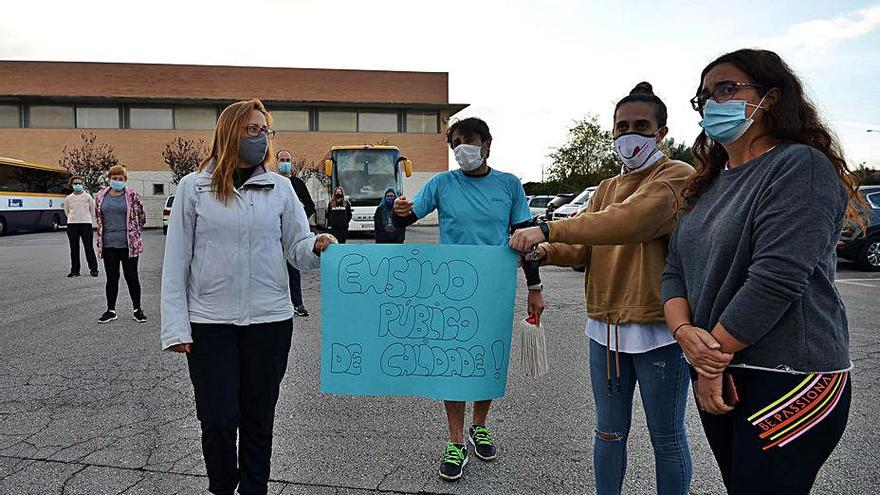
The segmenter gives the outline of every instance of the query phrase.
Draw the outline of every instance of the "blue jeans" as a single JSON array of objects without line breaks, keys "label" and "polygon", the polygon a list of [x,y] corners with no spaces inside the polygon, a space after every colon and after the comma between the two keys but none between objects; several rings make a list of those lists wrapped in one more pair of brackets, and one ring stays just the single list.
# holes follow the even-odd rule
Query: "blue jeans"
[{"label": "blue jeans", "polygon": [[597,495],[615,495],[621,492],[626,469],[627,457],[626,444],[631,425],[632,403],[635,387],[638,382],[655,457],[658,495],[687,494],[692,476],[692,466],[684,420],[689,380],[688,368],[678,344],[672,344],[640,354],[620,353],[620,391],[617,387],[615,353],[611,352],[611,372],[613,387],[609,394],[606,360],[606,347],[590,339],[590,369],[592,389],[597,411],[597,423],[594,447],[594,466]]}]

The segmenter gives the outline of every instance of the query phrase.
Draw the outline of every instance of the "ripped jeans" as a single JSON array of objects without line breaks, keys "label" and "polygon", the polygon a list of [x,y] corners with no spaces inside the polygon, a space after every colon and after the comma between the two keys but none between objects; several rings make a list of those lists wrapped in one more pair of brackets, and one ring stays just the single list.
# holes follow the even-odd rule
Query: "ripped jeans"
[{"label": "ripped jeans", "polygon": [[593,394],[597,410],[597,424],[594,442],[594,467],[597,495],[616,495],[621,493],[627,462],[627,440],[631,425],[633,394],[638,383],[654,453],[657,482],[657,494],[662,495],[688,494],[692,473],[692,466],[684,420],[689,381],[688,367],[678,344],[672,344],[639,354],[619,353],[620,388],[618,392],[615,353],[611,353],[611,365],[612,389],[609,393],[605,346],[590,339],[590,371]]}]

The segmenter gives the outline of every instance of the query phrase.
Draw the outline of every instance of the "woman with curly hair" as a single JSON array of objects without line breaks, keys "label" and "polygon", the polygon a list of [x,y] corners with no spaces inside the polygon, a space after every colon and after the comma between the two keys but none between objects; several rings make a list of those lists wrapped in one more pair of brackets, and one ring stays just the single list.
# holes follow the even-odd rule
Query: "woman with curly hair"
[{"label": "woman with curly hair", "polygon": [[847,317],[835,285],[836,243],[845,221],[859,221],[856,188],[836,140],[805,95],[802,84],[788,65],[772,51],[744,49],[723,55],[704,68],[692,105],[702,115],[702,130],[693,147],[700,166],[683,191],[684,207],[671,242],[662,284],[667,323],[692,366],[694,388],[703,426],[729,494],[783,493],[808,494],[818,472],[839,441],[847,423],[851,394]]}]

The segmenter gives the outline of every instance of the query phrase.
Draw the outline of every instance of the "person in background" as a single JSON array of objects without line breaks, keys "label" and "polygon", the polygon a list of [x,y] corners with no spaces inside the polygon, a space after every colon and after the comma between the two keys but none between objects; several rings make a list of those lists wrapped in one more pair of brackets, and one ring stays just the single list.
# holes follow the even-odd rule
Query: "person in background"
[{"label": "person in background", "polygon": [[660,295],[661,275],[665,265],[669,239],[680,207],[679,196],[694,169],[688,164],[667,158],[658,147],[668,133],[666,104],[654,94],[650,83],[642,82],[616,104],[613,126],[614,148],[622,165],[620,175],[601,182],[590,200],[586,211],[572,218],[546,223],[546,235],[537,227],[516,231],[511,240],[511,247],[528,253],[537,242],[550,241],[539,245],[539,257],[546,265],[585,266],[585,286],[587,317],[585,329],[589,345],[589,371],[597,418],[593,454],[596,494],[601,495],[621,494],[626,473],[628,440],[631,426],[634,391],[638,384],[654,454],[657,493],[661,495],[687,495],[693,471],[685,424],[689,371],[680,347],[667,327]]},{"label": "person in background", "polygon": [[162,272],[161,305],[161,349],[185,354],[193,387],[197,417],[201,425],[203,456],[208,478],[208,491],[218,495],[265,495],[268,490],[275,410],[287,364],[293,329],[293,308],[288,291],[285,263],[289,262],[299,269],[319,268],[321,254],[333,240],[332,235],[312,235],[303,208],[287,178],[266,170],[266,165],[272,158],[270,140],[274,135],[270,115],[259,99],[235,102],[222,111],[215,127],[211,152],[198,171],[186,176],[179,182],[170,219]]},{"label": "person in background", "polygon": [[117,165],[108,170],[109,186],[99,192],[96,199],[97,235],[98,256],[103,259],[106,277],[106,295],[107,309],[98,319],[98,323],[106,323],[117,319],[116,306],[121,266],[132,303],[134,320],[142,323],[148,321],[141,307],[141,288],[138,276],[138,260],[143,251],[142,232],[146,219],[140,196],[134,189],[126,185],[127,171],[125,167]]},{"label": "person in background", "polygon": [[858,211],[863,204],[838,143],[808,99],[796,74],[776,53],[765,50],[743,49],[723,55],[703,68],[692,105],[701,115],[702,131],[692,147],[701,166],[683,191],[684,207],[671,241],[661,289],[667,321],[690,363],[701,421],[728,494],[771,494],[804,495],[810,493],[817,474],[839,442],[847,424],[851,398],[849,341],[847,315],[835,284],[837,242],[845,222],[865,224]]},{"label": "person in background", "polygon": [[393,207],[397,196],[394,188],[388,188],[385,193],[384,199],[377,208],[374,217],[374,230],[376,243],[404,243],[405,239],[405,227],[395,227],[393,220]]},{"label": "person in background", "polygon": [[[276,157],[279,173],[289,179],[298,199],[303,206],[306,216],[307,221],[316,211],[315,205],[309,193],[308,188],[303,180],[292,173],[292,154],[287,150],[281,150],[276,153]],[[294,313],[296,316],[305,317],[309,316],[309,311],[305,308],[302,295],[301,282],[301,274],[293,265],[287,263],[288,278],[292,302],[294,306]]]},{"label": "person in background", "polygon": [[99,275],[93,240],[93,220],[95,220],[95,201],[84,187],[84,182],[81,177],[73,176],[69,182],[73,192],[64,199],[64,211],[67,218],[67,235],[69,240],[71,264],[71,268],[67,277],[76,277],[80,275],[80,253],[79,244],[82,243],[91,277],[95,277]]},{"label": "person in background", "polygon": [[[439,215],[441,244],[460,245],[507,246],[510,232],[532,225],[533,221],[521,182],[514,175],[491,168],[488,164],[492,138],[487,122],[473,116],[454,123],[447,130],[446,138],[460,168],[435,175],[425,184],[411,202],[403,194],[394,201],[394,223],[397,228],[407,227],[437,209]],[[465,423],[466,401],[444,401],[449,435],[449,440],[445,445],[438,476],[452,482],[461,478],[469,457],[466,441],[471,444],[477,457],[484,461],[494,461],[497,456],[497,448],[487,421],[492,399],[474,401],[472,414],[473,422],[465,439]],[[539,319],[544,305],[537,263],[523,263],[528,289],[528,313]]]},{"label": "person in background", "polygon": [[337,186],[327,208],[327,221],[331,234],[342,244],[346,243],[348,234],[349,224],[353,215],[350,201],[345,196],[345,191],[341,186]]}]

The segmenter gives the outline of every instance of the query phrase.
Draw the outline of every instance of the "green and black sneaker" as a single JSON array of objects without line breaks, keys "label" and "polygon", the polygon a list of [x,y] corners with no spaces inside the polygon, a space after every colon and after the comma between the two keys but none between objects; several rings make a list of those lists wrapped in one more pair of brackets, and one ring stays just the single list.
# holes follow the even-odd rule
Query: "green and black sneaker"
[{"label": "green and black sneaker", "polygon": [[462,476],[463,468],[467,463],[468,459],[468,453],[466,445],[457,445],[451,442],[446,444],[442,463],[439,470],[439,474],[442,479],[450,481],[458,480]]},{"label": "green and black sneaker", "polygon": [[485,461],[493,461],[496,457],[497,451],[492,439],[492,434],[490,430],[484,426],[480,425],[475,425],[470,428],[468,440],[474,447],[476,456]]}]

